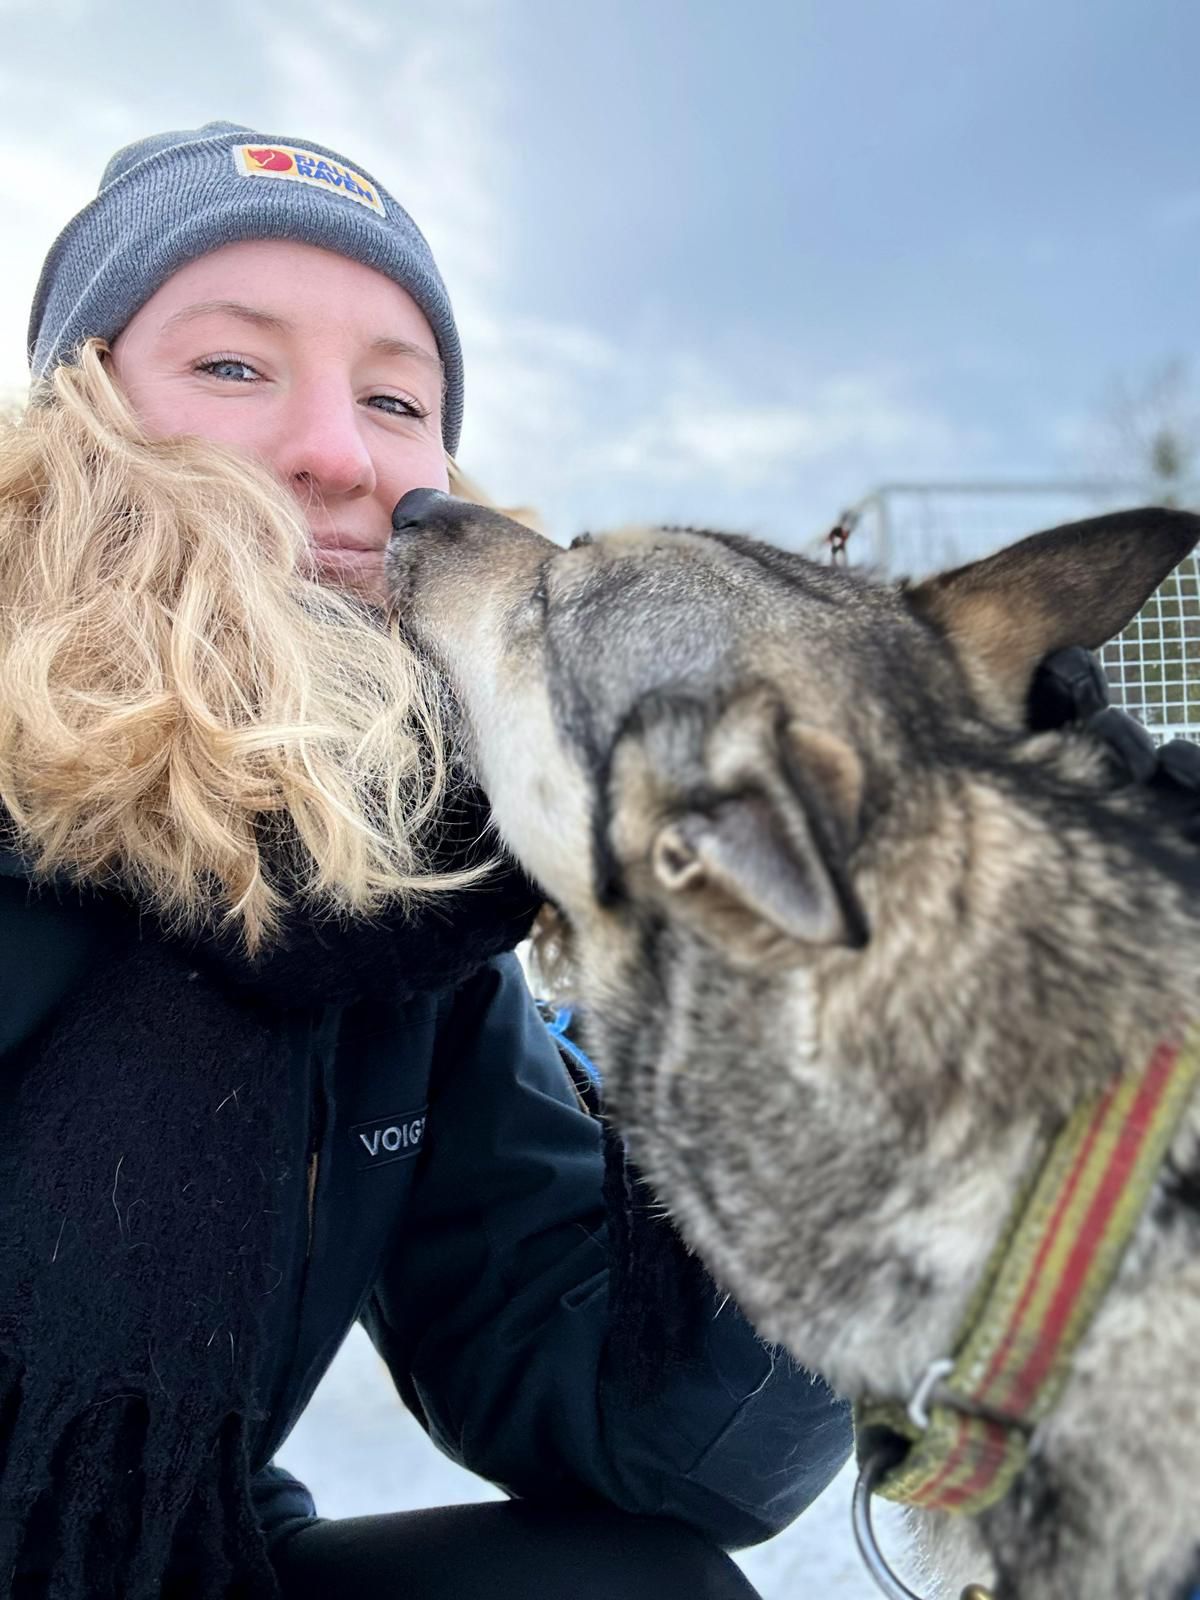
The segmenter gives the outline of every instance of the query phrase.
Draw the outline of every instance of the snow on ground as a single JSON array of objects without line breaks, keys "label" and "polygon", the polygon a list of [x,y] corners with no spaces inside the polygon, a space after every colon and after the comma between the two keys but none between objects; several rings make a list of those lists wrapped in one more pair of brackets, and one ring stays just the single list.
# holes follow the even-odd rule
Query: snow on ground
[{"label": "snow on ground", "polygon": [[[452,1464],[436,1450],[397,1399],[386,1372],[362,1330],[355,1327],[278,1459],[310,1487],[322,1515],[336,1517],[498,1498],[498,1491]],[[878,1592],[860,1564],[850,1529],[849,1502],[853,1476],[847,1468],[816,1505],[776,1539],[739,1555],[737,1560],[765,1600],[879,1600]],[[896,1550],[899,1535],[882,1515],[889,1552]]]}]

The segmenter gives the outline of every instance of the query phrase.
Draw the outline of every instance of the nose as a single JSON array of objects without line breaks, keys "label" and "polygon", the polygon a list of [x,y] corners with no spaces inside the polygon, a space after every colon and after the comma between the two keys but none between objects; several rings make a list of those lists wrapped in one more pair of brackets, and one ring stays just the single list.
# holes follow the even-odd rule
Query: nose
[{"label": "nose", "polygon": [[429,488],[415,488],[405,493],[395,507],[392,516],[392,528],[394,533],[413,531],[425,526],[435,518],[441,523],[453,515],[456,509],[466,510],[468,504],[437,490]]},{"label": "nose", "polygon": [[376,486],[375,465],[350,402],[339,393],[310,389],[296,396],[289,413],[287,439],[276,461],[280,476],[290,483],[301,498],[316,496],[323,501],[372,494]]}]

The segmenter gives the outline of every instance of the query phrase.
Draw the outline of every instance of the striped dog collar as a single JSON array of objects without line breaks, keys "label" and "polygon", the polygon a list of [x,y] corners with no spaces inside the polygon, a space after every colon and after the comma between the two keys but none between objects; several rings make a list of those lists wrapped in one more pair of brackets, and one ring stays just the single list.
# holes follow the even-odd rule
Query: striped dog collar
[{"label": "striped dog collar", "polygon": [[1001,1499],[1025,1464],[1031,1431],[1051,1411],[1069,1375],[1073,1354],[1094,1317],[1150,1196],[1155,1178],[1200,1075],[1200,1024],[1159,1044],[1141,1074],[1123,1076],[1072,1116],[1016,1206],[1008,1228],[991,1256],[966,1318],[956,1356],[933,1363],[908,1406],[866,1400],[857,1412],[860,1462],[870,1457],[870,1489],[891,1500],[928,1509],[977,1514]]}]

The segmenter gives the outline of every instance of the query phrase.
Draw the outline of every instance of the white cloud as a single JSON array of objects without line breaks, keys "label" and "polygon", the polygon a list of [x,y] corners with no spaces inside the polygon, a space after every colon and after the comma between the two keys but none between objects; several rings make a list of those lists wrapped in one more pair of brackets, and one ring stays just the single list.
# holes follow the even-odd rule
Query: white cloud
[{"label": "white cloud", "polygon": [[509,209],[505,203],[507,142],[504,137],[503,92],[489,52],[491,7],[469,0],[456,0],[436,7],[407,5],[387,13],[356,0],[338,0],[335,8],[312,0],[289,7],[292,26],[280,30],[275,13],[253,14],[267,93],[264,108],[278,131],[305,135],[340,150],[370,170],[410,212],[428,238],[461,316],[493,288],[503,269],[503,246]]},{"label": "white cloud", "polygon": [[892,394],[888,383],[880,378],[839,376],[813,385],[808,401],[764,400],[721,382],[717,375],[691,365],[636,428],[610,442],[613,465],[632,466],[639,460],[654,459],[665,478],[692,478],[699,472],[734,488],[753,489],[767,481],[848,449],[941,456],[955,444],[956,433],[944,420],[919,411],[912,403]]},{"label": "white cloud", "polygon": [[[987,440],[914,402],[903,374],[888,372],[842,374],[813,380],[797,400],[794,379],[784,385],[777,373],[732,375],[713,360],[682,352],[651,357],[632,342],[625,349],[583,328],[526,318],[481,321],[469,346],[469,405],[464,460],[501,499],[538,504],[551,527],[563,532],[630,515],[745,522],[768,517],[772,531],[784,538],[834,517],[844,499],[864,493],[878,477],[961,472],[964,461],[982,455]],[[807,502],[782,524],[778,507],[803,499]]]}]

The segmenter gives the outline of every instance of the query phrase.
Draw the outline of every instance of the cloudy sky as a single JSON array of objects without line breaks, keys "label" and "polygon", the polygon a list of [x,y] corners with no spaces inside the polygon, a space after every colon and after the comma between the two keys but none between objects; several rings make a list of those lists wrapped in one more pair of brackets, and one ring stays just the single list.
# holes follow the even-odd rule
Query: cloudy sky
[{"label": "cloudy sky", "polygon": [[469,365],[462,462],[503,498],[535,503],[560,533],[634,517],[708,521],[803,542],[881,480],[1069,476],[1128,464],[1098,456],[1097,427],[1118,382],[1137,383],[1168,359],[1200,355],[1200,95],[1200,9],[1188,0],[688,0],[292,0],[285,6],[149,4],[144,0],[0,0],[0,187],[2,202],[0,389],[22,384],[25,316],[43,254],[66,217],[89,199],[112,149],[147,132],[228,117],[273,135],[326,142],[376,175],[413,213],[433,243],[458,311]]}]

